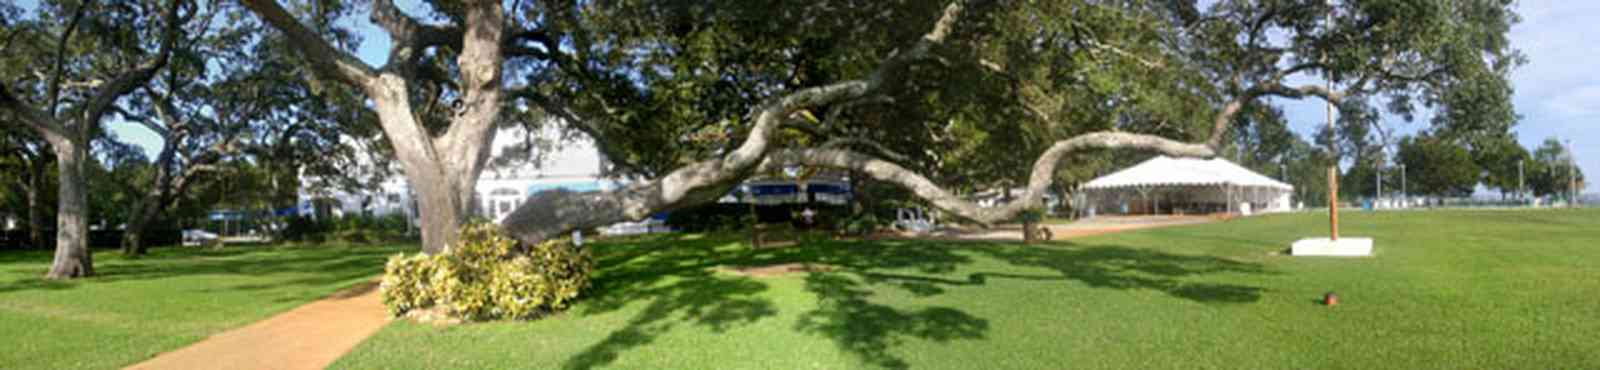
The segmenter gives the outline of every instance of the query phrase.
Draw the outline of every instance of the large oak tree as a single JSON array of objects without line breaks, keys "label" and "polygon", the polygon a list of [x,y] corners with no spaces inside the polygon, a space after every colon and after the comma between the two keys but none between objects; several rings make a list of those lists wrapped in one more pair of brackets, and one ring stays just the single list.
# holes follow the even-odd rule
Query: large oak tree
[{"label": "large oak tree", "polygon": [[86,171],[90,142],[99,134],[101,120],[116,110],[119,99],[144,85],[166,66],[176,43],[182,37],[181,27],[193,17],[196,6],[183,0],[107,3],[91,1],[46,2],[36,11],[41,23],[13,27],[29,27],[31,31],[48,35],[52,43],[34,47],[38,53],[30,53],[42,74],[22,81],[0,81],[0,109],[7,110],[14,119],[5,122],[18,122],[37,133],[54,150],[58,175],[57,244],[53,263],[46,277],[52,279],[67,279],[94,274],[92,259],[87,247],[88,220],[89,216]]},{"label": "large oak tree", "polygon": [[[1040,203],[1064,157],[1082,150],[1127,148],[1184,156],[1213,156],[1246,111],[1273,120],[1268,98],[1319,98],[1339,106],[1346,127],[1359,131],[1380,108],[1407,115],[1420,104],[1455,113],[1472,101],[1509,105],[1489,92],[1467,100],[1451,94],[1455,86],[1496,86],[1517,57],[1504,38],[1515,18],[1504,1],[1342,1],[1237,0],[1217,2],[959,2],[830,1],[803,7],[756,6],[741,2],[435,1],[421,18],[382,0],[371,2],[369,18],[388,32],[393,44],[384,67],[367,66],[314,31],[319,21],[303,22],[271,0],[250,0],[245,4],[295,43],[317,77],[358,88],[368,97],[422,204],[425,251],[443,251],[467,210],[498,119],[534,106],[593,137],[615,168],[637,180],[614,192],[541,192],[501,223],[522,241],[535,242],[572,230],[631,220],[716,199],[750,176],[792,166],[832,167],[895,185],[956,216],[982,224],[1000,222]],[[979,208],[939,184],[955,180],[1026,186],[1018,201],[1001,208]],[[1307,77],[1326,77],[1331,83],[1294,83]]]},{"label": "large oak tree", "polygon": [[[802,165],[845,169],[911,190],[912,194],[953,215],[983,224],[1002,221],[1040,202],[1061,159],[1073,152],[1094,148],[1131,148],[1182,156],[1210,156],[1229,139],[1228,130],[1248,111],[1270,112],[1268,97],[1295,99],[1317,98],[1339,106],[1343,128],[1364,132],[1380,109],[1408,116],[1422,104],[1454,117],[1466,110],[1510,106],[1507,97],[1480,93],[1486,99],[1457,99],[1459,85],[1501,86],[1518,57],[1505,38],[1516,18],[1505,1],[1457,1],[1447,4],[1425,1],[1260,1],[1234,0],[1201,5],[1197,2],[1102,2],[999,3],[955,1],[927,21],[923,37],[905,40],[865,68],[810,85],[780,87],[752,108],[738,121],[745,136],[737,146],[615,191],[600,193],[551,192],[538,195],[501,224],[523,241],[537,241],[570,230],[629,220],[713,199],[750,174],[785,166]],[[1003,207],[979,208],[927,177],[928,167],[895,159],[876,145],[828,145],[839,140],[786,141],[785,128],[804,126],[816,116],[828,117],[820,125],[868,129],[839,131],[832,139],[860,142],[928,122],[964,124],[988,135],[1015,135],[1035,127],[1063,127],[1069,134],[1032,145],[985,145],[1012,156],[957,166],[984,165],[989,173],[1028,169],[1019,200]],[[615,115],[633,113],[618,105],[571,115],[574,121],[617,121]],[[1198,133],[1190,114],[1197,96],[1207,121]],[[873,104],[872,110],[913,114],[883,116],[840,108]],[[1504,128],[1511,117],[1499,114],[1477,122]],[[957,94],[941,93],[941,83],[967,89]],[[1127,111],[1073,108],[1113,106]],[[1330,82],[1295,83],[1322,76]],[[1039,142],[1035,139],[1007,139],[1006,143]],[[1009,162],[1032,157],[1031,165]],[[578,14],[607,14],[594,8]],[[1440,122],[1453,128],[1464,123]]]}]

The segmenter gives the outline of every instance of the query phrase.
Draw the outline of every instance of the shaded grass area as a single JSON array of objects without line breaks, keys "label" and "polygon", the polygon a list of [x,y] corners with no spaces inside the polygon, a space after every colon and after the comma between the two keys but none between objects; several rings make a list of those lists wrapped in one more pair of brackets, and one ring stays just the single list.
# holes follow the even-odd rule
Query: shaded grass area
[{"label": "shaded grass area", "polygon": [[[1322,214],[1262,216],[1226,222],[1120,233],[1031,246],[1002,243],[891,240],[849,242],[809,241],[791,248],[751,250],[737,237],[686,235],[616,240],[593,244],[600,261],[596,284],[584,301],[568,312],[539,321],[439,327],[402,322],[393,323],[335,364],[334,368],[823,368],[1587,368],[1600,367],[1600,297],[1600,210],[1346,213],[1343,235],[1376,237],[1377,258],[1310,258],[1279,255],[1294,240],[1327,232]],[[780,263],[819,263],[837,269],[758,279],[717,272],[715,266],[756,266]],[[1315,302],[1326,291],[1338,291],[1344,303],[1331,309]]]},{"label": "shaded grass area", "polygon": [[173,350],[219,332],[257,321],[380,274],[386,257],[397,252],[415,250],[415,246],[355,247],[292,247],[246,246],[215,250],[170,247],[152,249],[149,256],[127,260],[114,251],[100,251],[95,254],[97,276],[63,283],[41,280],[52,258],[48,251],[0,252],[0,334],[0,369],[112,369],[135,363],[161,352]]}]

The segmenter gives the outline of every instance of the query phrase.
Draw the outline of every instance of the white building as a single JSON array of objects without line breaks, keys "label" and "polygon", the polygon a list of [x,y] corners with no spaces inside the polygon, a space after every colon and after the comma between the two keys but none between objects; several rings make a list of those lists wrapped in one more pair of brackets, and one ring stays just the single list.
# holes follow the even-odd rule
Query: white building
[{"label": "white building", "polygon": [[[562,188],[573,191],[611,190],[621,183],[605,175],[606,164],[591,140],[581,135],[573,135],[563,138],[556,125],[547,125],[546,132],[538,133],[535,140],[545,140],[533,150],[541,151],[527,159],[489,168],[482,173],[476,187],[475,215],[498,222],[532,195],[541,191]],[[314,189],[315,178],[302,178],[302,189],[295,212],[312,217],[339,217],[356,214],[382,215],[401,214],[413,220],[418,216],[411,188],[397,168],[395,174],[375,188],[362,191]],[[522,128],[511,128],[498,131],[490,158],[502,158],[509,150],[531,150],[522,144],[529,137]],[[365,158],[358,167],[372,166],[376,163],[386,163],[398,167],[393,161],[376,162],[373,158]]]}]

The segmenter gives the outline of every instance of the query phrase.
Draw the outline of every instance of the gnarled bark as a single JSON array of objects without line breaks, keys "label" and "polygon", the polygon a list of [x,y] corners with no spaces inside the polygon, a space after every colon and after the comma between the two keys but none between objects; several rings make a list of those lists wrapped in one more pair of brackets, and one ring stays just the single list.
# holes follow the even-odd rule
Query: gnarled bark
[{"label": "gnarled bark", "polygon": [[[494,121],[499,117],[504,89],[502,79],[504,16],[500,3],[492,1],[473,1],[464,3],[465,21],[460,27],[443,28],[420,24],[399,10],[389,1],[380,0],[373,3],[371,19],[389,32],[394,45],[390,52],[388,64],[381,70],[373,68],[346,52],[337,49],[301,24],[273,0],[244,0],[246,6],[302,48],[297,49],[318,77],[341,82],[360,88],[373,102],[381,126],[394,148],[408,181],[417,195],[424,253],[444,252],[456,239],[457,230],[470,212],[477,179],[489,156],[490,145],[495,134]],[[446,132],[435,138],[422,126],[410,102],[410,81],[416,77],[416,61],[426,47],[442,44],[456,45],[458,40],[462,52],[457,59],[460,78],[461,106]]]},{"label": "gnarled bark", "polygon": [[60,200],[57,217],[57,245],[52,265],[46,276],[47,279],[68,279],[94,275],[92,256],[87,246],[87,223],[88,213],[87,190],[84,165],[87,160],[87,149],[75,141],[58,138],[51,141],[57,155],[59,178],[58,196]]},{"label": "gnarled bark", "polygon": [[123,254],[127,256],[138,256],[146,253],[146,248],[143,242],[143,233],[151,221],[161,209],[165,208],[165,200],[168,189],[171,184],[172,168],[176,150],[177,142],[183,140],[183,134],[179,131],[166,131],[162,148],[155,162],[156,175],[152,182],[151,187],[134,205],[128,221],[125,226],[121,245]]},{"label": "gnarled bark", "polygon": [[29,246],[36,248],[44,246],[46,241],[44,232],[45,228],[44,202],[43,197],[45,185],[45,161],[41,158],[36,158],[28,164],[30,172],[26,192],[28,210]]}]

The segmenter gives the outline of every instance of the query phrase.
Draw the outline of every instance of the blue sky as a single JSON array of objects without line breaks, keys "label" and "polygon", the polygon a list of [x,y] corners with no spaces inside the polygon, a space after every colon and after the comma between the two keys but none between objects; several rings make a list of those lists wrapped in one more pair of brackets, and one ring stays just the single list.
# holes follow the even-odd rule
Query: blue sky
[{"label": "blue sky", "polygon": [[[1600,1],[1584,0],[1519,0],[1517,7],[1524,21],[1512,29],[1513,45],[1527,55],[1529,62],[1513,73],[1514,105],[1522,120],[1514,129],[1522,143],[1531,150],[1548,137],[1571,139],[1579,166],[1587,174],[1600,176],[1600,130],[1593,129],[1600,123],[1600,75],[1592,66],[1600,57],[1594,32],[1600,29]],[[1318,100],[1299,101],[1278,99],[1276,103],[1283,107],[1291,127],[1298,133],[1308,136],[1324,124],[1323,104]],[[365,38],[359,53],[360,58],[375,65],[383,63],[389,45],[387,36],[360,16],[346,21],[358,26]],[[161,141],[146,129],[130,123],[112,123],[110,130],[119,137],[145,147],[152,158]],[[1411,133],[1427,126],[1423,117],[1408,123],[1394,116],[1383,121],[1397,133]],[[1597,191],[1596,185],[1590,185],[1585,191]],[[25,0],[23,7],[31,7],[30,1]]]}]

